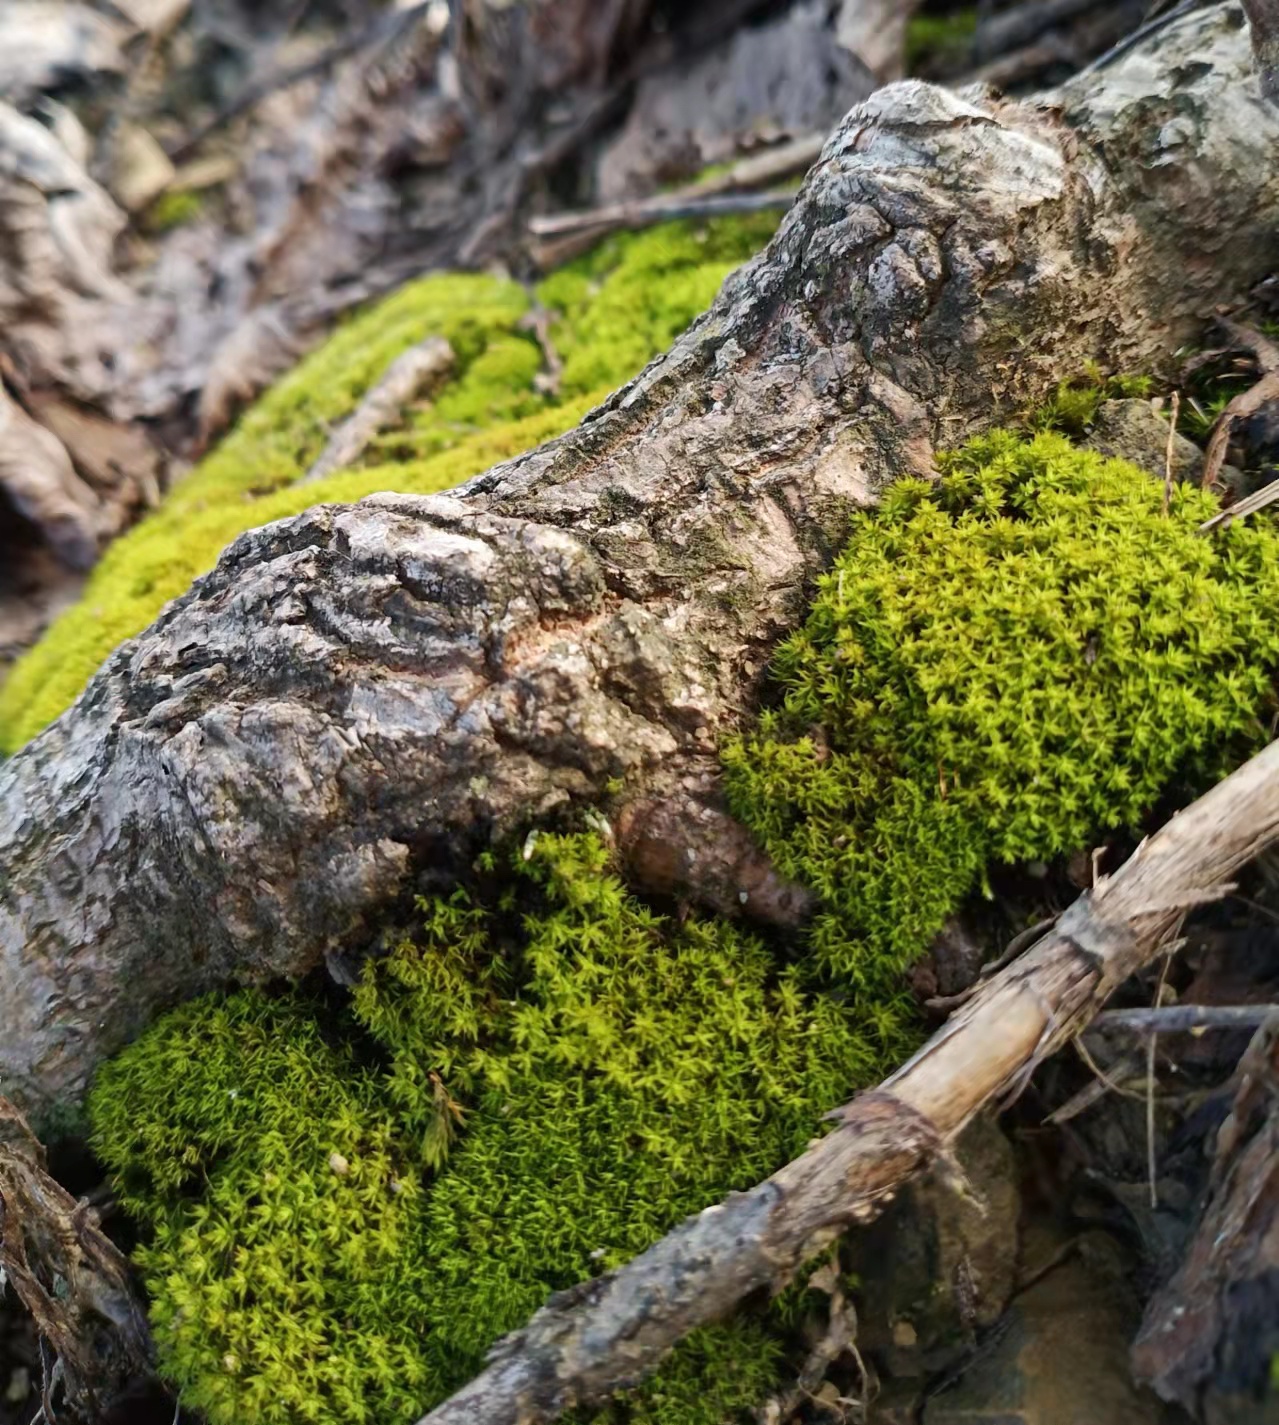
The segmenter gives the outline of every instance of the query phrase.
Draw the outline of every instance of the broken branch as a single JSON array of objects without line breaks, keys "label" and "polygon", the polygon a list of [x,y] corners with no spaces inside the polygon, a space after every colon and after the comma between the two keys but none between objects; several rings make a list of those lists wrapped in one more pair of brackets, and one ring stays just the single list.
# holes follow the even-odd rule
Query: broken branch
[{"label": "broken branch", "polygon": [[1232,1006],[1186,1004],[1104,1011],[1090,1027],[1090,1032],[1127,1032],[1142,1035],[1183,1032],[1197,1033],[1207,1029],[1256,1029],[1271,1015],[1279,1011],[1279,1006],[1264,1004]]},{"label": "broken branch", "polygon": [[436,336],[426,338],[398,356],[362,399],[353,414],[335,430],[322,452],[298,483],[311,483],[355,464],[378,434],[393,424],[410,401],[435,387],[451,373],[455,360],[453,349],[445,339]]}]

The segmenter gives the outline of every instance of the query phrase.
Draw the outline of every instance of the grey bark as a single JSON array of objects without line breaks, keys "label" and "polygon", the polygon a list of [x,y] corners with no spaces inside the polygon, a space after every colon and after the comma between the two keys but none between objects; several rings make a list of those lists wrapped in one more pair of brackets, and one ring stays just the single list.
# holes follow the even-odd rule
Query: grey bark
[{"label": "grey bark", "polygon": [[[420,1421],[421,1425],[546,1425],[572,1406],[598,1404],[620,1387],[635,1385],[689,1330],[727,1316],[751,1292],[784,1287],[797,1270],[851,1226],[871,1220],[910,1177],[934,1163],[946,1168],[948,1145],[982,1108],[1024,1085],[1037,1065],[1086,1026],[1109,994],[1154,957],[1188,910],[1226,892],[1230,876],[1279,838],[1279,749],[1276,742],[1143,843],[1118,873],[1082,895],[1032,949],[997,975],[888,1081],[834,1113],[840,1126],[763,1183],[692,1216],[625,1267],[556,1296],[523,1329],[497,1343],[482,1374]],[[1250,1153],[1248,1192],[1234,1216],[1273,1221],[1275,1153],[1279,1116],[1270,1113],[1271,1138]],[[1253,1093],[1265,1116],[1273,1100],[1273,1072]],[[1236,1107],[1237,1137],[1248,1136],[1243,1113]],[[1270,1358],[1252,1349],[1250,1365]]]},{"label": "grey bark", "polygon": [[574,803],[664,806],[635,862],[727,909],[780,906],[791,893],[738,842],[723,854],[697,831],[714,808],[715,745],[749,706],[771,644],[801,613],[807,584],[841,542],[848,515],[900,474],[930,472],[934,446],[1030,401],[1094,356],[1116,369],[1157,369],[1212,308],[1271,268],[1279,251],[1279,112],[1261,100],[1241,10],[1231,4],[1186,17],[1108,68],[1035,106],[897,83],[853,110],[831,139],[770,248],[728,281],[716,304],[670,350],[567,435],[442,497],[377,496],[351,507],[323,506],[239,538],[209,575],[109,659],[75,707],[0,771],[0,1082],[29,1109],[80,1092],[95,1065],[170,1002],[222,982],[300,973],[360,935],[424,874],[452,874],[478,846]]}]

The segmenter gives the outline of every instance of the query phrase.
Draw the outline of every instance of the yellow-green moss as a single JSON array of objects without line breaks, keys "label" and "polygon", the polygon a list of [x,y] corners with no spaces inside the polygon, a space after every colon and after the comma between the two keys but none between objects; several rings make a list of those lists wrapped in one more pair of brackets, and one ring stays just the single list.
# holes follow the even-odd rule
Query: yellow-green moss
[{"label": "yellow-green moss", "polygon": [[1153,383],[1148,376],[1135,374],[1106,375],[1096,364],[1090,364],[1081,376],[1060,382],[1048,400],[1029,416],[1028,425],[1034,431],[1056,431],[1071,437],[1084,437],[1092,426],[1103,402],[1108,400],[1144,397],[1149,394]]},{"label": "yellow-green moss", "polygon": [[161,234],[196,219],[204,210],[204,201],[199,193],[189,190],[169,189],[162,193],[145,209],[139,220],[143,230],[150,234]]},{"label": "yellow-green moss", "polygon": [[[320,1034],[316,1006],[295,996],[273,1002],[254,992],[185,1007],[162,1021],[100,1074],[90,1101],[97,1148],[112,1169],[123,1201],[150,1229],[139,1259],[148,1285],[161,1368],[214,1424],[409,1420],[475,1373],[494,1338],[522,1323],[551,1293],[629,1259],[686,1215],[768,1174],[808,1142],[823,1110],[878,1076],[907,1043],[898,1022],[815,991],[799,966],[783,967],[755,938],[722,922],[665,923],[627,895],[593,837],[544,837],[487,904],[463,895],[424,904],[421,931],[370,967],[355,996],[355,1012],[386,1057],[383,1066],[359,1062],[349,1029]],[[775,1381],[782,1347],[776,1325],[753,1316],[697,1334],[655,1380],[602,1419],[716,1425],[759,1400]]]},{"label": "yellow-green moss", "polygon": [[[710,303],[727,273],[765,243],[776,220],[766,216],[672,225],[616,238],[550,278],[537,290],[540,302],[563,314],[552,335],[565,367],[558,395],[543,395],[533,386],[542,358],[534,339],[519,329],[530,302],[523,287],[491,277],[450,274],[423,278],[350,320],[257,403],[211,455],[169,494],[163,506],[109,548],[91,576],[83,597],[16,666],[0,690],[0,750],[13,751],[66,709],[113,648],[151,623],[165,603],[184,592],[239,533],[326,501],[350,501],[381,490],[429,494],[449,487],[574,426],[589,408],[636,372]],[[457,355],[457,373],[434,401],[408,413],[402,427],[379,438],[364,464],[310,485],[295,484],[322,449],[331,428],[351,412],[396,356],[431,333],[446,337]]]},{"label": "yellow-green moss", "polygon": [[1196,529],[1217,507],[1211,495],[1180,486],[1164,515],[1162,485],[1134,466],[1073,447],[1056,433],[1025,439],[999,431],[944,459],[941,483],[903,482],[891,488],[880,511],[858,518],[851,543],[821,582],[806,626],[783,645],[775,663],[781,702],[724,752],[730,800],[783,872],[819,890],[826,907],[812,930],[811,946],[829,975],[861,983],[916,957],[992,861],[1041,859],[1087,846],[1105,830],[1136,827],[1163,793],[1219,774],[1264,734],[1279,657],[1279,631],[1271,612],[1279,595],[1279,533],[1263,519],[1203,538]]}]

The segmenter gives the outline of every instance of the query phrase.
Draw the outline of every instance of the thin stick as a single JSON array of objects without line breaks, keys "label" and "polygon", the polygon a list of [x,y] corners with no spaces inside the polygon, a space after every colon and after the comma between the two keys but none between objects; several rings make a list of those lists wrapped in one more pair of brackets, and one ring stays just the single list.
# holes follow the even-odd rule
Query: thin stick
[{"label": "thin stick", "polygon": [[1275,480],[1242,500],[1220,511],[1199,526],[1197,532],[1203,534],[1219,527],[1225,527],[1237,519],[1243,519],[1279,500],[1279,480]]},{"label": "thin stick", "polygon": [[540,237],[560,236],[605,226],[627,226],[635,222],[637,216],[652,211],[658,215],[655,221],[667,216],[671,206],[720,195],[730,195],[759,188],[807,170],[819,157],[827,135],[813,133],[736,162],[721,174],[682,187],[675,192],[637,200],[601,206],[594,209],[536,216],[529,220],[529,232]]},{"label": "thin stick", "polygon": [[620,228],[635,229],[677,219],[709,217],[749,213],[790,205],[795,196],[796,189],[786,188],[763,192],[713,193],[678,192],[581,212],[558,214],[529,220],[529,230],[536,237],[563,236],[588,232],[594,236]]},{"label": "thin stick", "polygon": [[572,1406],[596,1404],[650,1372],[690,1330],[729,1315],[743,1298],[760,1289],[776,1290],[849,1226],[873,1219],[905,1182],[934,1163],[968,1122],[1049,1053],[1079,1035],[1114,989],[1163,950],[1190,905],[1222,894],[1233,873],[1279,839],[1279,743],[1274,743],[1143,843],[1118,872],[1087,891],[1066,911],[1054,932],[991,981],[891,1078],[838,1111],[839,1127],[764,1182],[689,1219],[619,1270],[552,1298],[523,1329],[497,1343],[481,1375],[423,1419],[426,1425],[546,1425]]},{"label": "thin stick", "polygon": [[1256,1030],[1279,1005],[1264,1003],[1253,1005],[1208,1005],[1186,1004],[1115,1010],[1109,1010],[1099,1014],[1087,1033],[1123,1032],[1142,1036],[1160,1033],[1189,1033],[1197,1036],[1209,1029]]},{"label": "thin stick", "polygon": [[361,399],[357,408],[332,434],[321,454],[297,483],[301,485],[314,482],[357,463],[375,437],[395,423],[406,405],[443,382],[454,369],[455,355],[449,343],[440,336],[430,336],[399,354]]},{"label": "thin stick", "polygon": [[1180,405],[1180,393],[1174,390],[1171,397],[1171,406],[1169,427],[1166,448],[1163,512],[1165,516],[1169,515],[1174,485],[1173,473],[1174,463],[1174,449]]},{"label": "thin stick", "polygon": [[1044,1119],[1044,1124],[1056,1126],[1069,1121],[1103,1098],[1108,1092],[1113,1091],[1123,1094],[1123,1081],[1133,1076],[1137,1071],[1137,1061],[1131,1056],[1123,1057],[1107,1071],[1103,1072],[1088,1053],[1082,1037],[1074,1042],[1076,1050],[1095,1077]]},{"label": "thin stick", "polygon": [[[1157,1032],[1151,1032],[1147,1043],[1146,1068],[1147,1072],[1146,1099],[1147,1165],[1151,1208],[1156,1211],[1159,1204],[1157,1182],[1155,1092]],[[1172,951],[1166,948],[1154,997],[1156,1007],[1161,1005],[1168,971],[1172,957]]]},{"label": "thin stick", "polygon": [[1157,1034],[1151,1032],[1146,1047],[1146,1076],[1145,1123],[1147,1143],[1147,1162],[1150,1205],[1153,1210],[1157,1210],[1159,1203],[1156,1175],[1157,1171],[1155,1139],[1155,1112],[1154,1081],[1155,1075]]}]

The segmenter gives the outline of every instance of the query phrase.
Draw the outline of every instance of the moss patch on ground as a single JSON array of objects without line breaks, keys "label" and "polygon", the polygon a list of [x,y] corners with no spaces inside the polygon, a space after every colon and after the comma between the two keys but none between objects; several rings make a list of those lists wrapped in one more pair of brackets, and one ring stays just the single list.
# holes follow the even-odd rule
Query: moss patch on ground
[{"label": "moss patch on ground", "polygon": [[[727,273],[767,243],[777,219],[765,216],[676,224],[614,238],[540,284],[536,298],[558,314],[552,337],[565,366],[557,395],[540,394],[533,382],[543,359],[535,340],[519,328],[531,302],[525,288],[493,277],[449,274],[423,278],[348,321],[255,405],[211,454],[167,496],[163,506],[112,545],[93,572],[83,596],[16,665],[0,690],[0,751],[14,751],[66,709],[116,645],[146,628],[168,601],[186,591],[236,535],[326,501],[352,501],[379,491],[434,494],[573,427],[587,411],[664,349],[713,299]],[[312,484],[296,484],[322,449],[329,434],[402,351],[432,334],[448,339],[458,360],[454,378],[428,403],[407,413],[400,428],[382,435],[360,465]]]},{"label": "moss patch on ground", "polygon": [[1136,827],[1170,788],[1193,789],[1221,774],[1267,737],[1279,638],[1271,612],[1279,595],[1279,533],[1264,519],[1201,537],[1197,528],[1219,505],[1203,491],[1178,486],[1165,514],[1162,485],[1137,467],[1076,448],[1053,432],[1026,439],[998,431],[943,459],[940,483],[900,482],[889,490],[879,512],[858,517],[851,542],[821,583],[807,623],[776,655],[779,703],[724,751],[730,801],[782,872],[820,891],[825,907],[811,930],[811,951],[834,978],[864,985],[887,965],[906,966],[982,878],[989,863],[1048,858],[1088,846],[1108,830]]},{"label": "moss patch on ground", "polygon": [[[688,1214],[750,1185],[805,1147],[823,1110],[878,1077],[909,1043],[899,1022],[832,998],[738,927],[693,919],[678,927],[651,914],[610,874],[606,850],[593,836],[542,837],[496,895],[422,902],[422,926],[369,969],[355,996],[355,1013],[376,1047],[356,1046],[351,1028],[297,995],[274,1001],[255,991],[186,1006],[159,1023],[99,1075],[90,1102],[97,1149],[114,1172],[124,1205],[150,1229],[141,1254],[162,1370],[214,1425],[409,1421],[475,1374],[494,1339],[521,1324],[550,1294],[627,1260]],[[715,1425],[757,1402],[776,1381],[782,1346],[776,1323],[752,1316],[697,1333],[654,1380],[596,1420]]]}]

